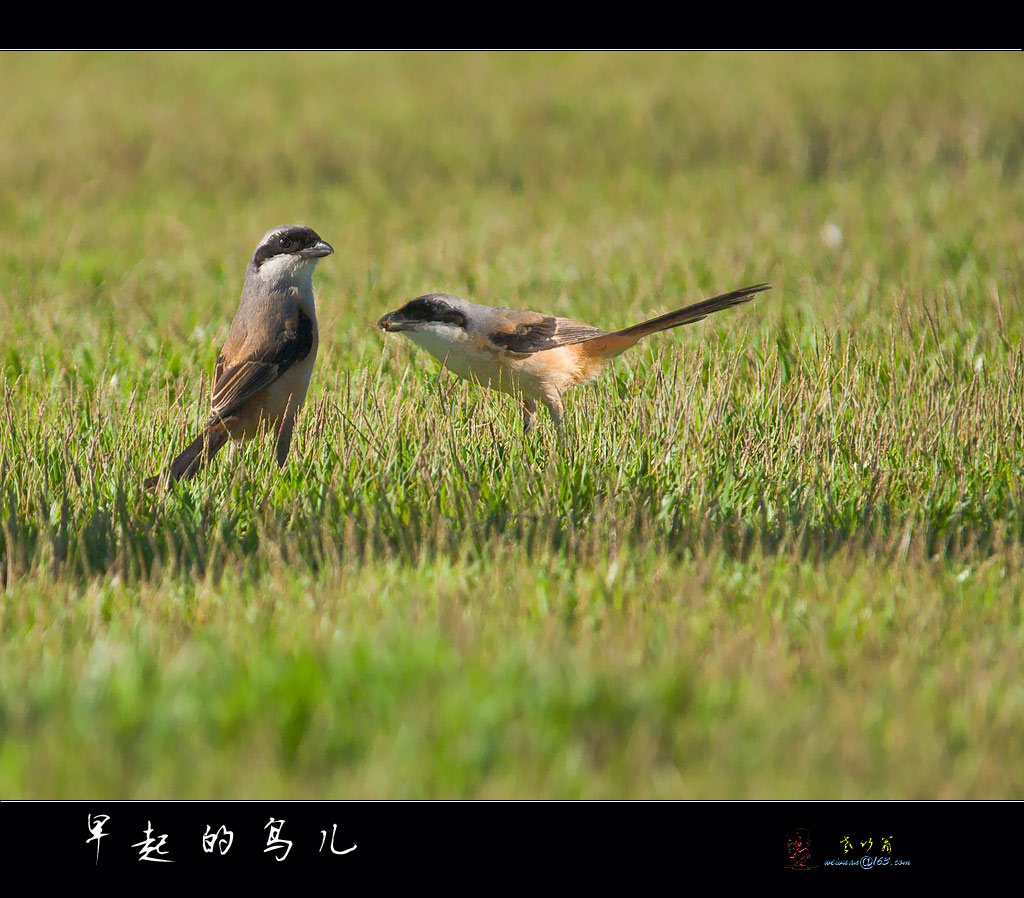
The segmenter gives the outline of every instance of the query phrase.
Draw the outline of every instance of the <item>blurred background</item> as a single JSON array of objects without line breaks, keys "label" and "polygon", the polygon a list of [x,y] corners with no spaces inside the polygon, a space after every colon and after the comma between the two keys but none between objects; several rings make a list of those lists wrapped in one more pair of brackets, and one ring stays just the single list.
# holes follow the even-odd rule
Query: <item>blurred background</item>
[{"label": "blurred background", "polygon": [[[233,310],[190,299],[215,287],[234,295],[250,252],[266,228],[291,220],[310,223],[338,247],[338,255],[321,268],[322,313],[336,350],[344,350],[395,300],[442,288],[492,303],[586,312],[612,324],[695,291],[724,290],[753,278],[800,290],[799,315],[857,325],[882,293],[921,290],[942,274],[972,317],[986,315],[985,292],[1020,277],[1022,116],[1013,87],[1022,65],[1015,54],[263,54],[4,54],[0,69],[10,89],[0,116],[0,197],[5,309],[33,338],[70,319],[104,338],[144,346],[156,322],[187,335]],[[21,301],[19,283],[46,294],[47,305]],[[788,289],[764,305],[776,308],[792,294]]]}]

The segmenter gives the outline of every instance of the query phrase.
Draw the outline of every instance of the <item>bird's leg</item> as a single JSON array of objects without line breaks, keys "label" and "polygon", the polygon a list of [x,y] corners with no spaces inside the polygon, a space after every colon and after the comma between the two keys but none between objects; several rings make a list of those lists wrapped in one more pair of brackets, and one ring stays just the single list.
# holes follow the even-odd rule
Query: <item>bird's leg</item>
[{"label": "bird's leg", "polygon": [[277,430],[276,449],[276,457],[279,468],[284,467],[289,451],[297,408],[294,395],[290,395],[288,399]]},{"label": "bird's leg", "polygon": [[562,400],[558,393],[554,392],[542,396],[542,401],[548,410],[557,429],[561,433],[563,430],[563,426],[564,408]]},{"label": "bird's leg", "polygon": [[530,433],[534,428],[536,424],[536,401],[532,398],[522,399],[523,427],[524,434]]},{"label": "bird's leg", "polygon": [[289,452],[294,424],[294,415],[286,415],[283,421],[277,438],[276,447],[276,456],[279,467],[283,467],[286,461]]}]

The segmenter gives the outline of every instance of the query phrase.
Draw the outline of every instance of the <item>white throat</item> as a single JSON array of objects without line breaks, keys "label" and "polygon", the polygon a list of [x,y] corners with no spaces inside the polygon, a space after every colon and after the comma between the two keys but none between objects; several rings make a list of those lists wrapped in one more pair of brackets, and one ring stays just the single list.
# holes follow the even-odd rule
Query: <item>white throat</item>
[{"label": "white throat", "polygon": [[442,361],[452,356],[460,356],[466,353],[468,338],[464,329],[447,323],[437,322],[419,324],[415,329],[404,330],[401,334]]},{"label": "white throat", "polygon": [[271,286],[283,288],[294,286],[301,290],[312,289],[312,275],[320,258],[306,258],[293,254],[281,254],[268,258],[259,266],[258,275],[261,281]]}]

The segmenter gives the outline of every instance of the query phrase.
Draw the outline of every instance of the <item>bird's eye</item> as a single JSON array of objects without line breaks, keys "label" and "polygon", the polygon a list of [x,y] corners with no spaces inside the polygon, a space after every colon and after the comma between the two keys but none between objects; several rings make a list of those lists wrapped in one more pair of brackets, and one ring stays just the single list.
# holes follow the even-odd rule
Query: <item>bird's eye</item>
[{"label": "bird's eye", "polygon": [[280,247],[285,248],[289,246],[291,242],[289,238],[285,237],[281,237],[278,242]]}]

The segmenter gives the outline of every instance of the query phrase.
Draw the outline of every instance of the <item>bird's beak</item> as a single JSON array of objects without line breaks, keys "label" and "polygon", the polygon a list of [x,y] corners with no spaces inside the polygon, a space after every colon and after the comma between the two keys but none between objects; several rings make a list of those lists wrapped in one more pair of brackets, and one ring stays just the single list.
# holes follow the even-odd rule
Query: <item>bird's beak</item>
[{"label": "bird's beak", "polygon": [[327,256],[334,252],[333,247],[325,241],[321,240],[315,244],[304,249],[299,254],[309,258],[319,258]]},{"label": "bird's beak", "polygon": [[381,329],[387,332],[396,332],[405,330],[410,327],[410,323],[402,319],[397,317],[398,312],[391,312],[381,317],[377,322],[377,326]]}]

